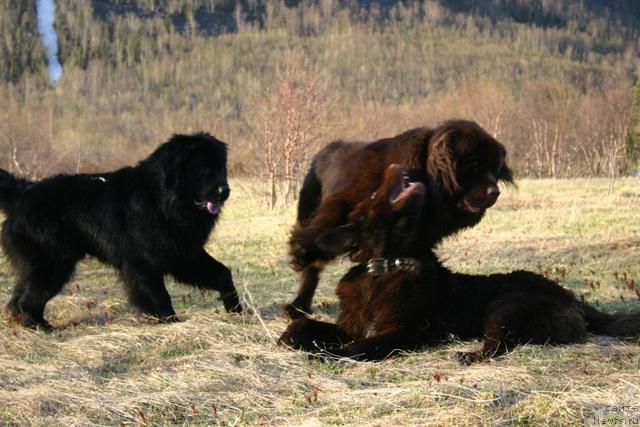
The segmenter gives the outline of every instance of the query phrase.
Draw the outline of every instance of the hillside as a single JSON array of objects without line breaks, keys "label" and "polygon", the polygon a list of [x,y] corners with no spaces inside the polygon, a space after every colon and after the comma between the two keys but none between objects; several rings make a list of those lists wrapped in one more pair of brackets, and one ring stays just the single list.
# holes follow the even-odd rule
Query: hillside
[{"label": "hillside", "polygon": [[[275,109],[313,118],[313,133],[305,139],[304,160],[321,144],[338,137],[363,139],[389,135],[411,126],[433,124],[442,119],[455,116],[474,118],[508,146],[520,176],[614,176],[635,170],[638,140],[634,135],[633,88],[640,70],[640,9],[636,1],[573,1],[553,2],[510,0],[416,2],[264,1],[186,1],[95,1],[59,2],[56,15],[60,52],[65,74],[55,89],[47,86],[45,56],[36,32],[34,2],[1,0],[0,5],[1,26],[0,93],[7,102],[0,111],[4,124],[0,126],[1,163],[31,176],[62,170],[93,170],[116,166],[143,156],[173,132],[205,129],[218,133],[233,146],[232,168],[235,172],[263,178],[265,135],[292,132],[268,114]],[[277,128],[266,131],[266,122]]]}]

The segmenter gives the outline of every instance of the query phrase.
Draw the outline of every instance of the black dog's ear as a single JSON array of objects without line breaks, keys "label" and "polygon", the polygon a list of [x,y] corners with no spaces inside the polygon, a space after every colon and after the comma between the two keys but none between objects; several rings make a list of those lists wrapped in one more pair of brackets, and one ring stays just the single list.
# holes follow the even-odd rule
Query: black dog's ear
[{"label": "black dog's ear", "polygon": [[513,171],[505,164],[502,169],[498,177],[498,180],[506,184],[513,185],[515,185],[513,174]]},{"label": "black dog's ear", "polygon": [[163,186],[168,190],[175,191],[178,185],[183,169],[192,149],[191,136],[176,134],[163,144],[158,147],[149,157],[141,162],[145,169],[159,177],[162,181]]},{"label": "black dog's ear", "polygon": [[323,251],[333,255],[336,255],[344,252],[353,246],[356,242],[356,237],[355,226],[348,224],[333,229],[323,233],[316,240],[316,246]]},{"label": "black dog's ear", "polygon": [[429,143],[428,150],[428,155],[426,167],[428,173],[433,180],[441,182],[446,191],[450,194],[456,193],[460,188],[456,178],[456,166],[451,146],[455,133],[452,129],[448,129],[445,125],[445,129],[436,129]]}]

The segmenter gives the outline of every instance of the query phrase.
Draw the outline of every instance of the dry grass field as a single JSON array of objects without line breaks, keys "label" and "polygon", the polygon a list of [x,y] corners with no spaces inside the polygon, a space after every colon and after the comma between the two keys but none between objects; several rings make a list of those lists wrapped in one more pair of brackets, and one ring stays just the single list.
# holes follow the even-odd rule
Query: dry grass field
[{"label": "dry grass field", "polygon": [[[184,322],[159,326],[137,315],[126,302],[116,273],[91,259],[80,265],[73,282],[48,305],[47,316],[59,329],[50,335],[0,323],[0,425],[367,425],[564,425],[640,423],[640,345],[594,336],[585,344],[560,347],[526,345],[496,360],[472,366],[460,366],[453,357],[454,352],[478,347],[480,342],[454,342],[378,363],[309,361],[305,354],[280,348],[274,343],[287,324],[280,311],[297,289],[296,277],[288,267],[286,238],[294,219],[294,206],[269,211],[260,202],[258,187],[248,181],[232,181],[232,194],[208,250],[233,270],[237,286],[247,309],[244,315],[227,315],[216,297],[178,284],[169,285],[175,307]],[[479,226],[443,243],[438,253],[450,268],[460,271],[486,273],[521,268],[542,271],[606,311],[640,309],[640,178],[618,179],[611,188],[609,180],[522,180],[517,189],[507,189]],[[349,262],[341,261],[324,274],[315,303],[317,315],[328,320],[335,314],[337,301],[332,289]],[[0,260],[0,305],[6,305],[14,279],[4,256]]]}]

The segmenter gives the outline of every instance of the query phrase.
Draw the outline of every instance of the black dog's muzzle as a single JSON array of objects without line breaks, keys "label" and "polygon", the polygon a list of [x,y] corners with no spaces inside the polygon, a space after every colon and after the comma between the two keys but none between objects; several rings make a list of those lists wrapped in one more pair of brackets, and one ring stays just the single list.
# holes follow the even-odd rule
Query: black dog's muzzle
[{"label": "black dog's muzzle", "polygon": [[223,184],[218,187],[218,196],[220,201],[222,202],[226,201],[229,197],[230,193],[230,189],[228,185],[227,184]]}]

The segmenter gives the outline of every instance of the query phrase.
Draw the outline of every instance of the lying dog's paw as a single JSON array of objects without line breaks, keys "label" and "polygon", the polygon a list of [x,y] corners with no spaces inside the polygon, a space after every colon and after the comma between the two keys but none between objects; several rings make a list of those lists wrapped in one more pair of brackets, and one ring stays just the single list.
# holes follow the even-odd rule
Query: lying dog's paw
[{"label": "lying dog's paw", "polygon": [[312,313],[310,308],[301,307],[295,302],[288,304],[283,307],[283,312],[289,319],[294,320],[300,319]]},{"label": "lying dog's paw", "polygon": [[289,347],[293,349],[301,349],[299,331],[300,333],[300,329],[297,324],[297,320],[288,326],[286,330],[282,333],[278,340],[278,345],[283,345]]},{"label": "lying dog's paw", "polygon": [[304,317],[296,320],[289,324],[287,328],[280,337],[277,343],[297,350],[316,351],[319,349],[318,348],[315,342],[315,337],[310,329],[312,322],[309,318]]}]

